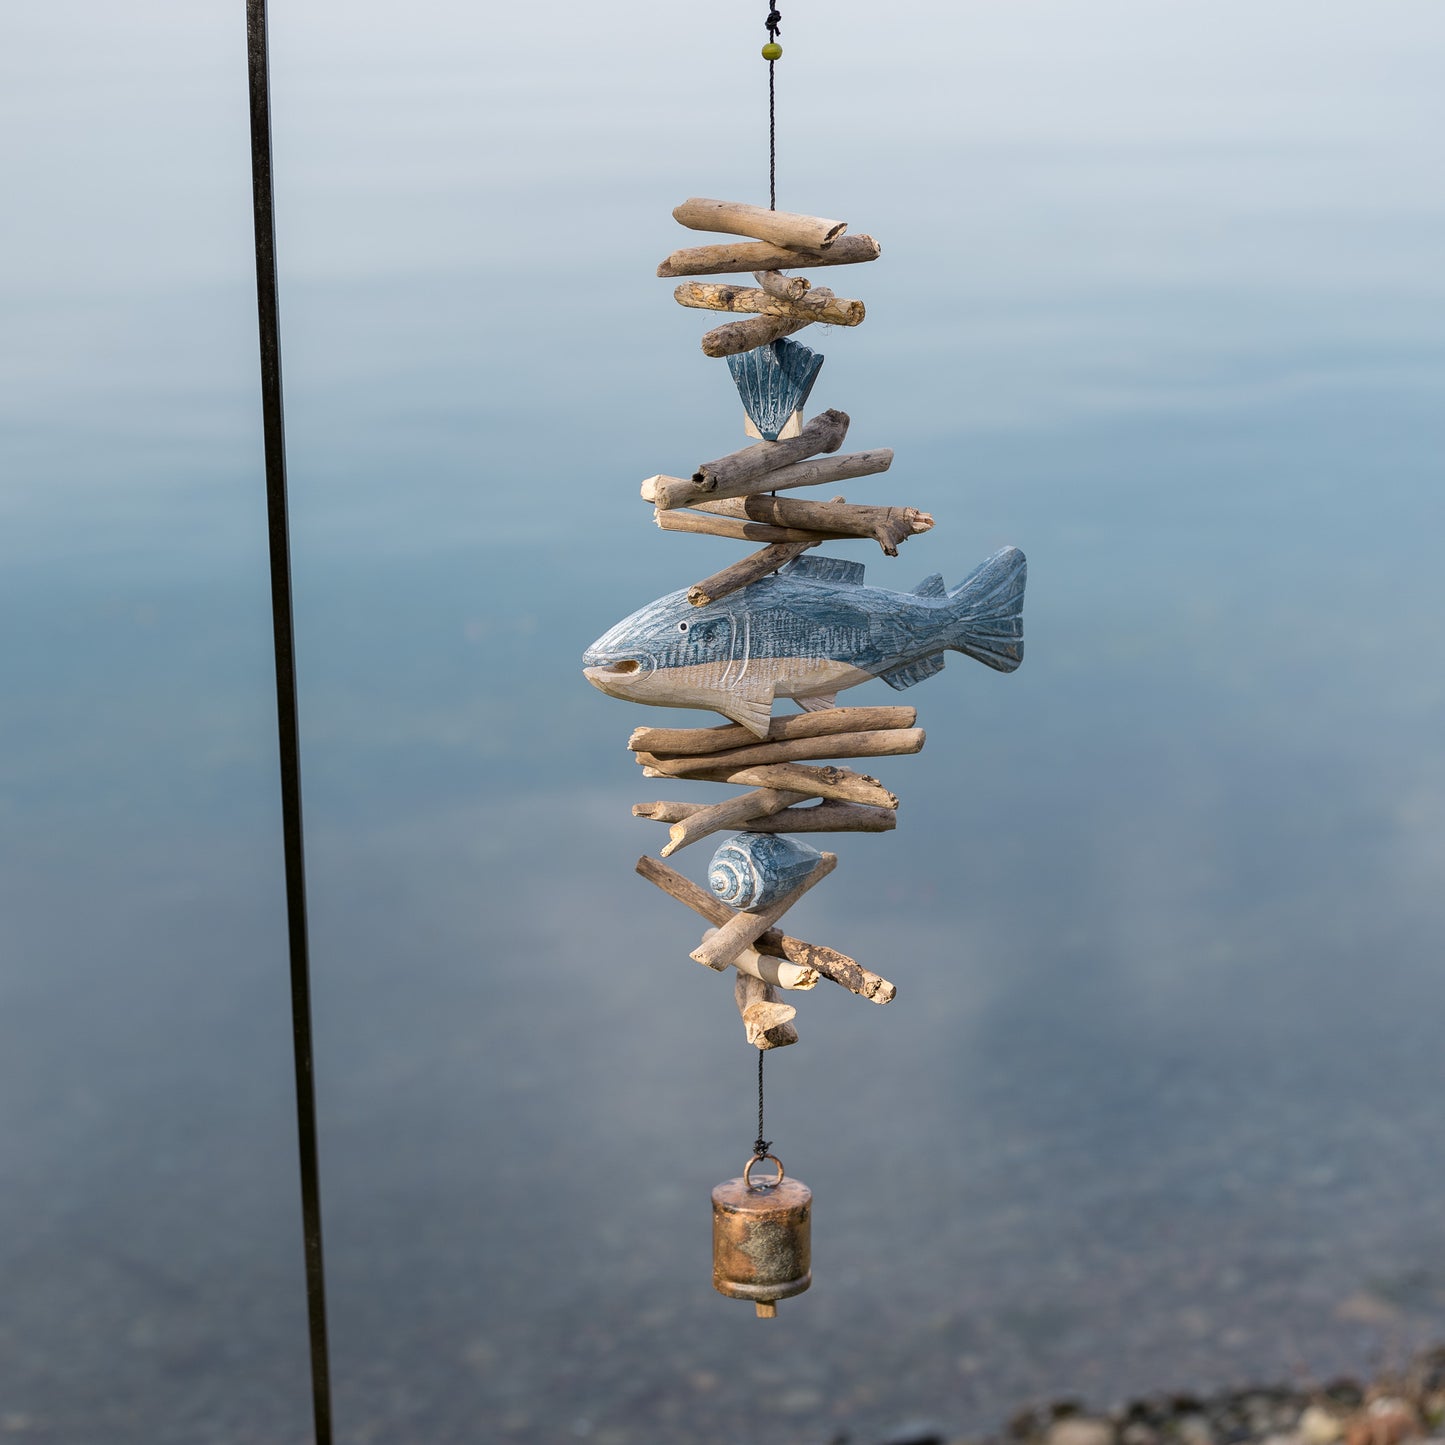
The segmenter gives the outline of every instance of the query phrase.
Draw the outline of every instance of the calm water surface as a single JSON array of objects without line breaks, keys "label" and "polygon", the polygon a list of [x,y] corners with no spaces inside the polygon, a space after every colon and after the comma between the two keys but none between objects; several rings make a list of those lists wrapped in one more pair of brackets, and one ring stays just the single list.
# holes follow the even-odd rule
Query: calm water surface
[{"label": "calm water surface", "polygon": [[[768,1328],[709,1288],[708,1189],[740,1168],[752,1139],[752,1065],[725,982],[690,963],[694,924],[631,873],[663,832],[629,816],[642,797],[707,795],[640,781],[623,745],[644,714],[584,685],[580,650],[618,616],[730,559],[729,543],[657,533],[635,487],[740,443],[736,401],[651,268],[677,240],[667,210],[688,193],[758,196],[761,116],[728,129],[708,89],[758,91],[751,15],[656,16],[649,38],[589,6],[488,14],[429,0],[410,13],[313,1],[277,8],[274,68],[324,1187],[339,1439],[355,1442],[727,1441],[758,1417],[777,1440],[870,1442],[910,1420],[982,1432],[1026,1400],[1360,1370],[1445,1332],[1441,1015],[1445,776],[1441,480],[1445,323],[1440,9],[1423,3],[1148,6],[922,7],[880,74],[877,7],[797,3],[789,14],[781,197],[879,235],[886,257],[840,286],[870,304],[862,330],[829,332],[815,403],[851,412],[850,445],[895,447],[894,471],[855,497],[925,506],[940,523],[895,560],[844,547],[892,586],[964,571],[1005,541],[1029,552],[1028,665],[1005,679],[960,659],[914,694],[929,747],[877,770],[904,798],[896,834],[840,839],[838,879],[798,906],[795,931],[850,952],[899,983],[887,1010],[822,987],[800,1001],[801,1046],[771,1058],[767,1133],[816,1194],[815,1287]],[[156,0],[111,17],[65,2],[16,20],[1,64],[12,252],[0,303],[0,1437],[81,1445],[274,1445],[308,1438],[238,15]]]}]

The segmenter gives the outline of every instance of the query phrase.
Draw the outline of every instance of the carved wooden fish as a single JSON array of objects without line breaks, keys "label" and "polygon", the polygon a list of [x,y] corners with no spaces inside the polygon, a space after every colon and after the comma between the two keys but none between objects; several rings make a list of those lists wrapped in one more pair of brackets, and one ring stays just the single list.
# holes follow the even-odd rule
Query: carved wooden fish
[{"label": "carved wooden fish", "polygon": [[834,706],[837,691],[877,677],[901,690],[943,670],[945,649],[962,652],[1000,671],[1012,671],[1022,662],[1022,609],[1027,563],[1018,548],[1007,547],[992,555],[950,593],[937,573],[906,594],[863,585],[864,565],[847,560],[807,556],[721,600],[698,608],[689,603],[685,589],[658,599],[608,630],[583,655],[584,676],[600,690],[623,699],[654,705],[713,709],[765,737],[775,696],[791,697],[810,710]]}]

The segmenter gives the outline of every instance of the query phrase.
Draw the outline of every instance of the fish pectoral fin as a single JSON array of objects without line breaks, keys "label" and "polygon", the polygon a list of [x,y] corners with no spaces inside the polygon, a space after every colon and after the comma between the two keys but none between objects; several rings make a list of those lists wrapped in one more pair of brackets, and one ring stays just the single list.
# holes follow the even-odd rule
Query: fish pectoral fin
[{"label": "fish pectoral fin", "polygon": [[795,699],[800,707],[806,711],[811,712],[831,709],[837,707],[836,692],[831,692]]},{"label": "fish pectoral fin", "polygon": [[729,689],[724,699],[713,704],[715,710],[747,728],[761,739],[766,739],[770,727],[773,696],[773,688],[770,684],[763,686],[734,686]]},{"label": "fish pectoral fin", "polygon": [[895,689],[902,690],[921,682],[943,670],[946,661],[940,652],[880,674],[882,680]]}]

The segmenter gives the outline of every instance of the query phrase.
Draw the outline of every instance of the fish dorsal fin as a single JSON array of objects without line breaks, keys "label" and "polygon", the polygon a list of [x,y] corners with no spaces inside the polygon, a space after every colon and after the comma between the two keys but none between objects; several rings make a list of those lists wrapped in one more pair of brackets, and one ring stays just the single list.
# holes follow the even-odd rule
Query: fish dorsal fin
[{"label": "fish dorsal fin", "polygon": [[735,685],[728,689],[724,699],[711,705],[719,712],[745,727],[761,739],[766,739],[769,731],[773,698],[773,689],[771,685],[760,687],[747,684]]},{"label": "fish dorsal fin", "polygon": [[804,710],[810,712],[826,710],[837,707],[835,691],[796,699],[799,706]]},{"label": "fish dorsal fin", "polygon": [[865,573],[865,565],[851,560],[821,556],[800,556],[781,569],[779,574],[805,580],[827,581],[855,585],[862,585]]},{"label": "fish dorsal fin", "polygon": [[925,578],[912,589],[913,595],[924,597],[941,597],[946,596],[947,590],[942,574],[936,573]]},{"label": "fish dorsal fin", "polygon": [[727,363],[747,415],[764,440],[778,440],[793,416],[802,411],[824,360],[823,356],[798,342],[783,338],[727,358]]},{"label": "fish dorsal fin", "polygon": [[945,660],[941,652],[880,674],[881,679],[897,690],[902,690],[921,682],[943,670],[945,665]]}]

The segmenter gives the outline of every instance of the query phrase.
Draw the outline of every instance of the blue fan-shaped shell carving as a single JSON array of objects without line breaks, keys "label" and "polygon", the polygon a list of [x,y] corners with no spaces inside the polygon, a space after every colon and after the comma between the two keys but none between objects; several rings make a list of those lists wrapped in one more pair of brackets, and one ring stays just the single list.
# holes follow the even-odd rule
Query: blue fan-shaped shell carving
[{"label": "blue fan-shaped shell carving", "polygon": [[715,852],[709,869],[708,880],[711,892],[723,902],[738,910],[755,910],[766,907],[791,891],[813,870],[821,856],[817,850],[784,835],[766,834],[737,834],[724,841]]},{"label": "blue fan-shaped shell carving", "polygon": [[782,338],[726,359],[746,413],[764,439],[775,441],[793,413],[805,405],[824,360],[822,355],[791,339]]}]

